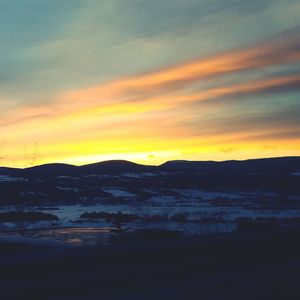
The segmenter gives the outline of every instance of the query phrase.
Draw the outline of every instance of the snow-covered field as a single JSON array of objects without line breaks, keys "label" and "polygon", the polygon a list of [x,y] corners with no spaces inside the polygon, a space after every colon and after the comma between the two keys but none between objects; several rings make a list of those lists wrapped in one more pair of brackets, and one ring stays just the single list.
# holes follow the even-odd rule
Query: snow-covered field
[{"label": "snow-covered field", "polygon": [[[279,195],[270,193],[250,192],[235,192],[207,191],[196,189],[171,189],[167,190],[153,189],[146,189],[142,191],[151,196],[146,200],[141,200],[138,194],[124,188],[109,187],[101,189],[119,200],[111,202],[110,198],[90,204],[56,205],[22,207],[10,206],[3,206],[0,212],[19,211],[36,211],[53,214],[58,217],[59,221],[19,222],[4,222],[0,223],[2,235],[9,232],[13,234],[28,235],[38,238],[53,238],[61,241],[79,244],[108,243],[110,235],[115,235],[116,227],[118,232],[128,232],[140,229],[160,229],[180,232],[185,235],[191,235],[216,232],[226,232],[236,230],[238,218],[276,218],[280,219],[293,218],[300,218],[300,199],[294,197],[283,202]],[[136,220],[117,222],[117,220],[104,218],[82,218],[83,213],[103,212],[109,214],[128,214],[136,216]]]}]

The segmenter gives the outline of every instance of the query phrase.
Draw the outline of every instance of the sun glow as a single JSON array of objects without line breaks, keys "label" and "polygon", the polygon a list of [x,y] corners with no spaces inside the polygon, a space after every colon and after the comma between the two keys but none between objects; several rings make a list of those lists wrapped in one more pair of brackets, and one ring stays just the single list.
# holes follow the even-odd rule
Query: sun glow
[{"label": "sun glow", "polygon": [[24,167],[36,164],[51,162],[69,162],[77,165],[111,159],[124,159],[147,164],[158,164],[170,159],[212,159],[219,160],[235,158],[239,159],[264,156],[299,155],[300,143],[300,129],[297,119],[298,106],[285,111],[276,110],[275,105],[272,112],[261,117],[259,111],[252,114],[237,107],[233,116],[230,111],[246,97],[250,98],[297,90],[300,83],[300,74],[280,74],[276,76],[262,76],[220,84],[212,84],[227,77],[265,68],[300,61],[300,56],[293,38],[280,40],[278,38],[246,49],[237,49],[209,57],[199,59],[146,74],[137,75],[81,89],[65,91],[58,94],[50,101],[44,104],[24,105],[3,112],[0,122],[0,135],[3,139],[0,149],[1,165]]}]

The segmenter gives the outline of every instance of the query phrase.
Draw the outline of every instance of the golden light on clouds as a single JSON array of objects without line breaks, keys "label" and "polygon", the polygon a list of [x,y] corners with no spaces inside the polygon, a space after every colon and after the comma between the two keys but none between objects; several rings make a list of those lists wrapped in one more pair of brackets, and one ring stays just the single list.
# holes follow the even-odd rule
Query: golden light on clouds
[{"label": "golden light on clouds", "polygon": [[[236,116],[230,117],[240,129],[235,130],[228,125],[228,117],[225,112],[233,104],[225,100],[269,94],[275,94],[297,90],[300,85],[300,74],[279,74],[275,76],[246,77],[241,80],[238,75],[254,70],[258,71],[264,68],[293,63],[300,60],[297,41],[293,38],[288,39],[285,37],[280,40],[276,39],[245,49],[239,49],[192,61],[150,73],[133,76],[77,90],[64,91],[45,104],[25,105],[9,110],[2,114],[0,132],[6,145],[2,149],[2,164],[12,166],[27,166],[33,163],[62,162],[81,164],[110,159],[123,159],[152,164],[160,163],[170,159],[213,159],[220,160],[233,157],[240,158],[285,155],[299,155],[300,141],[297,134],[300,129],[299,124],[289,122],[289,114],[276,116],[276,106],[273,107],[276,127],[257,118],[247,119],[247,112],[238,110]],[[225,78],[228,74],[237,76],[233,82],[219,82],[212,84],[216,79]],[[214,120],[211,116],[215,106],[219,116]],[[208,103],[198,108],[194,105],[204,102]],[[225,111],[220,114],[220,106]],[[275,135],[274,131],[284,133]],[[244,125],[240,125],[244,117]]]}]

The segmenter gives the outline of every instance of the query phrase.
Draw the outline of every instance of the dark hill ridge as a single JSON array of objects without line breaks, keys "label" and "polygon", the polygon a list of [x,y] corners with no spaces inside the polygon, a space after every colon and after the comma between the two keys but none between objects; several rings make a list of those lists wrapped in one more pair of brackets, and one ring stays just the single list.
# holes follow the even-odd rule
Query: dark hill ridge
[{"label": "dark hill ridge", "polygon": [[137,172],[137,173],[149,171],[153,169],[154,169],[158,168],[154,166],[149,166],[135,163],[124,160],[110,160],[108,161],[104,161],[102,162],[85,165],[80,167],[80,172],[87,173],[116,173],[133,172]]},{"label": "dark hill ridge", "polygon": [[159,167],[169,170],[178,171],[190,171],[208,173],[223,173],[236,174],[241,173],[251,175],[266,175],[287,174],[291,174],[295,172],[300,171],[300,157],[281,157],[279,158],[273,158],[253,159],[240,161],[236,160],[225,161],[221,162],[211,161],[170,161],[163,164]]},{"label": "dark hill ridge", "polygon": [[249,176],[262,175],[290,175],[300,173],[300,157],[280,157],[278,158],[253,159],[240,161],[233,160],[220,162],[212,161],[188,161],[180,160],[170,161],[158,166],[152,166],[139,164],[123,160],[112,160],[80,166],[56,163],[52,164],[46,164],[23,169],[14,168],[0,167],[0,175],[19,176],[59,176],[93,174],[109,174],[132,173],[155,172],[180,172],[193,174],[212,175],[238,175],[240,174]]},{"label": "dark hill ridge", "polygon": [[111,197],[100,187],[117,187],[127,190],[139,195],[139,200],[148,199],[149,195],[144,189],[153,189],[159,191],[168,191],[172,189],[202,189],[212,191],[263,191],[276,193],[283,198],[287,195],[300,195],[300,157],[284,157],[280,158],[257,159],[242,161],[226,161],[222,162],[206,161],[170,161],[158,166],[148,166],[122,160],[107,161],[81,166],[77,166],[65,164],[47,164],[24,169],[0,168],[0,188],[1,194],[0,203],[26,203],[30,204],[59,203],[80,203],[86,199],[90,201],[103,197]]},{"label": "dark hill ridge", "polygon": [[52,163],[54,164],[45,164],[24,169],[23,170],[24,174],[29,175],[48,176],[71,175],[69,174],[75,173],[78,168],[77,166],[66,164],[56,163]]},{"label": "dark hill ridge", "polygon": [[21,174],[23,171],[23,169],[12,168],[6,167],[0,167],[0,175],[11,175],[16,176],[17,174]]}]

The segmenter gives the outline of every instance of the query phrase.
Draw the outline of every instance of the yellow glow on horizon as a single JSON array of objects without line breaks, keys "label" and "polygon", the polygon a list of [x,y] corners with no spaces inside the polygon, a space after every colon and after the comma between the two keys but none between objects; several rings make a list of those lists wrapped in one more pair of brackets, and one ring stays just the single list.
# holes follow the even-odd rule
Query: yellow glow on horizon
[{"label": "yellow glow on horizon", "polygon": [[[285,63],[299,62],[300,54],[283,51],[282,43],[275,41],[247,49],[232,51],[193,61],[153,72],[120,79],[115,81],[81,89],[61,92],[52,102],[36,105],[20,106],[3,113],[0,123],[0,165],[26,167],[31,165],[52,162],[66,162],[78,165],[113,159],[123,159],[145,164],[159,164],[172,159],[208,160],[245,159],[247,158],[300,155],[300,139],[296,134],[292,134],[295,129],[288,123],[281,126],[265,128],[264,126],[235,129],[226,128],[230,115],[226,120],[226,115],[213,119],[208,118],[215,104],[209,105],[214,100],[218,100],[246,95],[253,95],[273,89],[298,86],[300,82],[300,75],[281,75],[218,86],[196,88],[193,84],[235,72],[244,71]],[[272,50],[281,53],[281,60],[272,58]],[[197,111],[193,105],[200,103],[208,104]],[[218,106],[226,109],[226,101]]]}]

